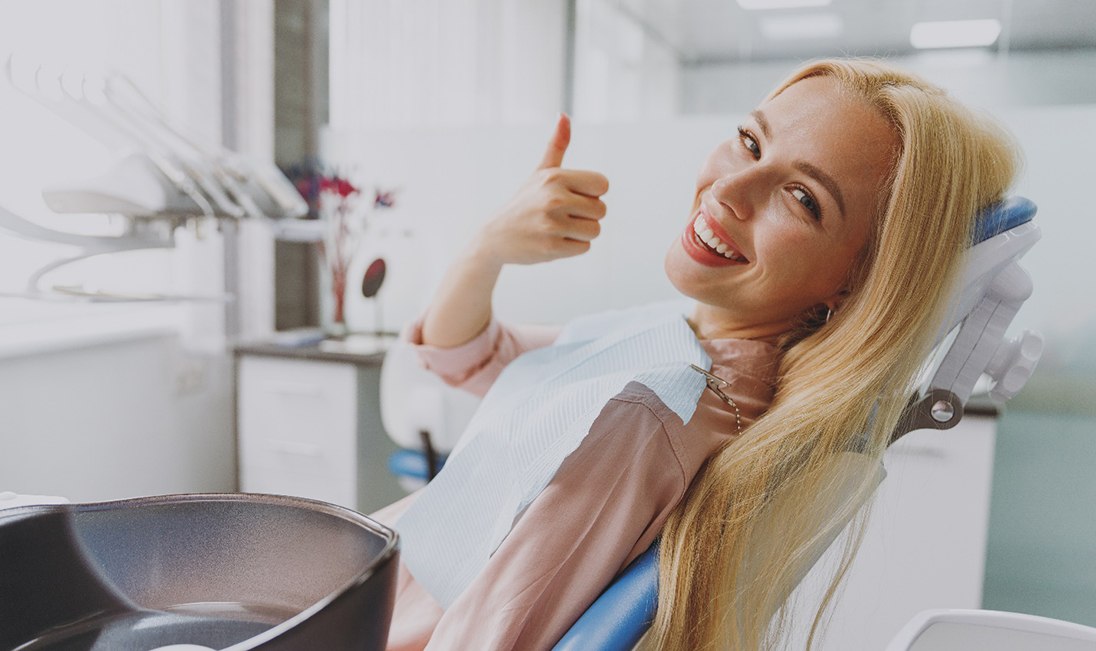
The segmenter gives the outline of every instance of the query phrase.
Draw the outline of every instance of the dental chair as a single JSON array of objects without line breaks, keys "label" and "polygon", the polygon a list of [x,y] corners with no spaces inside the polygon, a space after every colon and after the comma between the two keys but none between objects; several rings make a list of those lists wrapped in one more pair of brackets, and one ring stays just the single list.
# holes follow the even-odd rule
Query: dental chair
[{"label": "dental chair", "polygon": [[[1013,340],[1005,336],[1006,329],[1033,289],[1029,276],[1016,262],[1039,240],[1039,229],[1032,221],[1037,206],[1025,198],[1013,197],[992,207],[979,216],[954,305],[946,317],[938,334],[935,370],[910,401],[905,416],[892,436],[891,443],[910,431],[924,428],[949,429],[958,423],[977,382],[986,375],[990,398],[1001,404],[1018,393],[1032,373],[1042,351],[1042,338],[1026,331]],[[410,489],[429,480],[445,460],[479,401],[460,390],[449,387],[414,361],[415,352],[408,345],[397,345],[387,354],[381,375],[382,420],[391,438],[405,448],[390,458],[389,469]],[[587,610],[555,646],[556,651],[625,651],[633,648],[652,623],[657,605],[658,540],[643,554],[634,560]],[[868,475],[876,488],[887,475],[882,463],[852,450],[837,461],[849,465],[848,482],[830,495],[821,495],[814,513],[853,512],[867,499],[858,478]],[[792,573],[801,580],[843,530],[848,521],[830,527]],[[778,501],[770,507],[776,519],[782,507]],[[796,585],[781,586],[786,597]]]},{"label": "dental chair", "polygon": [[[1013,340],[1004,333],[1033,288],[1030,278],[1017,262],[1040,238],[1039,228],[1032,222],[1037,206],[1023,197],[1013,197],[994,205],[979,216],[953,308],[947,315],[937,338],[936,369],[910,401],[904,417],[892,435],[891,444],[910,431],[926,428],[951,429],[962,419],[964,408],[981,377],[987,375],[990,399],[999,404],[1018,394],[1029,378],[1042,352],[1042,338],[1028,330]],[[626,651],[632,649],[652,623],[657,605],[658,541],[630,564],[574,624],[555,647],[555,651]],[[819,496],[814,512],[830,513],[865,501],[856,481],[850,480],[832,494]],[[855,451],[849,451],[838,461],[856,471],[843,476],[871,475],[877,487],[887,475],[883,464]],[[835,523],[819,537],[819,542],[792,573],[802,579],[847,525],[847,521]],[[778,517],[782,507],[778,500],[771,508],[772,518]],[[780,586],[786,598],[797,585]],[[940,647],[972,649],[981,647]]]}]

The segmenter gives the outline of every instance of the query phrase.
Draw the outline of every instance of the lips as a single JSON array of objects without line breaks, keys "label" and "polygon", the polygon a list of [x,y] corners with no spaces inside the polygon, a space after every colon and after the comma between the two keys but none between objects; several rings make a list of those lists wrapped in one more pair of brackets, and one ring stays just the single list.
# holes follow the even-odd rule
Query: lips
[{"label": "lips", "polygon": [[705,211],[701,210],[685,229],[682,236],[684,249],[694,260],[707,266],[717,267],[746,264],[749,262],[723,228],[709,215]]}]

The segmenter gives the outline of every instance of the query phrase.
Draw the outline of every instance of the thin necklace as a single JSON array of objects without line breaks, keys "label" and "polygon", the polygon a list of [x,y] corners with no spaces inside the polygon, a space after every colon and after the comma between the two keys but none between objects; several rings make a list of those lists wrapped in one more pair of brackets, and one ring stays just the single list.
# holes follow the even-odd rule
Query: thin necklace
[{"label": "thin necklace", "polygon": [[729,386],[729,382],[694,364],[689,364],[693,369],[705,376],[707,387],[713,391],[724,402],[733,408],[735,413],[737,430],[736,435],[741,433],[742,429],[742,425],[740,409],[734,400],[722,390]]}]

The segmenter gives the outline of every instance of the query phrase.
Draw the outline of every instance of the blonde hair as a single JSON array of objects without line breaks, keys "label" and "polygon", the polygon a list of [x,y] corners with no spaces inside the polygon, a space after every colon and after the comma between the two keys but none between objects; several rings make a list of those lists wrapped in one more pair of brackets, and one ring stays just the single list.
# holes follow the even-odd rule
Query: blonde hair
[{"label": "blonde hair", "polygon": [[[841,453],[855,449],[880,460],[930,349],[971,234],[974,215],[1005,194],[1018,168],[1017,150],[1006,133],[989,120],[974,114],[925,81],[874,60],[826,60],[806,64],[773,91],[771,98],[804,78],[824,75],[837,79],[843,87],[875,108],[894,127],[901,144],[865,250],[850,279],[848,297],[830,321],[809,333],[792,336],[781,365],[776,397],[768,412],[706,462],[664,528],[660,553],[658,614],[643,646],[661,649],[758,649],[774,647],[787,632],[785,602],[821,533],[853,516],[859,499],[834,512],[819,513],[813,500],[851,484],[865,500],[875,487],[874,464],[843,465]],[[813,621],[811,639],[855,551],[855,535]],[[778,502],[781,516],[770,513]]]}]

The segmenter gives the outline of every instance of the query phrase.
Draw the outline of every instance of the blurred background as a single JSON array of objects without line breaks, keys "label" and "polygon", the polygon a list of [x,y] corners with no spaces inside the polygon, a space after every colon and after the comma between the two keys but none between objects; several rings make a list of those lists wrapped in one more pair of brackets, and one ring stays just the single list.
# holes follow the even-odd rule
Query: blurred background
[{"label": "blurred background", "polygon": [[[1024,260],[1036,287],[1015,325],[1043,333],[1047,350],[1027,388],[1000,413],[993,446],[982,590],[982,607],[1033,613],[1096,626],[1096,306],[1089,250],[1096,239],[1096,208],[1085,190],[1096,170],[1096,3],[1085,0],[247,0],[0,0],[0,57],[7,73],[0,83],[0,217],[0,266],[0,490],[61,495],[78,502],[167,492],[230,491],[241,488],[240,346],[397,332],[420,312],[455,252],[514,191],[536,163],[558,112],[568,111],[576,124],[566,164],[602,170],[611,180],[605,233],[588,257],[508,273],[495,295],[501,317],[554,324],[585,311],[673,296],[661,270],[662,254],[685,220],[695,173],[704,157],[773,86],[806,59],[837,55],[881,57],[921,74],[1008,127],[1024,150],[1025,167],[1015,191],[1037,202],[1043,239]],[[267,194],[293,187],[305,204],[284,200],[285,214],[233,214],[233,202],[130,219],[93,202],[56,208],[132,154],[166,175],[167,157],[185,149],[193,166],[242,156],[239,180],[263,185],[275,164],[283,176]],[[384,280],[368,292],[368,268],[383,259]],[[330,261],[342,245],[351,252],[337,278]],[[351,183],[355,192],[330,201],[337,179]],[[109,181],[123,193],[140,185],[123,174]],[[349,219],[345,237],[332,239],[339,210]],[[139,89],[142,100],[104,93],[114,87]],[[355,404],[360,411],[376,403],[371,394]]]}]

